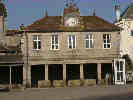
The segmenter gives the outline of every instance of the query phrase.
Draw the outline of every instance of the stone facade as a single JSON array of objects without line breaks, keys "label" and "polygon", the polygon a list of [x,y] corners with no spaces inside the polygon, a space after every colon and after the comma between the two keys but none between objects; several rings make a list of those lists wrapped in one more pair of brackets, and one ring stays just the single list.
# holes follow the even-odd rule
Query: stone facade
[{"label": "stone facade", "polygon": [[[33,86],[36,87],[36,85],[44,84],[43,82],[50,80],[52,86],[56,86],[58,87],[66,85],[67,86],[74,86],[72,85],[79,86],[84,85],[84,81],[88,79],[91,80],[85,82],[85,84],[89,84],[88,82],[96,84],[100,84],[103,77],[104,79],[105,74],[108,72],[112,73],[112,61],[116,58],[119,58],[120,44],[120,34],[119,32],[120,28],[111,23],[110,23],[99,17],[95,14],[92,16],[80,16],[80,9],[70,4],[65,8],[62,16],[48,16],[48,12],[46,12],[46,16],[43,18],[34,22],[30,25],[25,27],[26,26],[21,26],[21,30],[23,33],[21,46],[24,64],[23,69],[23,84],[29,87]],[[93,38],[93,46],[91,48],[87,48],[86,35],[92,34]],[[52,43],[57,43],[59,47],[55,50],[52,49]],[[108,48],[104,47],[104,42],[109,43]],[[53,35],[57,35],[56,42],[52,42],[56,40],[52,38]],[[40,41],[35,43],[34,37],[37,36],[36,41]],[[69,47],[70,40],[73,44]],[[40,46],[35,51],[34,46],[35,47]],[[110,64],[111,66],[106,66],[103,64]],[[71,47],[75,44],[74,48]],[[75,37],[69,37],[70,35]],[[95,81],[91,81],[92,80],[97,80]],[[37,86],[40,87],[42,86]],[[57,42],[58,39],[58,43]]]},{"label": "stone facade", "polygon": [[[54,32],[48,33],[32,33],[26,32],[24,36],[23,35],[24,43],[22,46],[23,51],[24,59],[25,64],[29,63],[28,64],[29,66],[26,65],[25,67],[24,65],[24,69],[26,67],[27,69],[27,73],[29,73],[27,77],[29,81],[30,85],[31,76],[30,69],[28,71],[28,68],[32,66],[30,65],[45,65],[45,79],[48,80],[48,70],[46,66],[49,64],[62,64],[63,66],[63,79],[66,80],[66,70],[64,69],[67,63],[68,64],[80,64],[80,75],[81,79],[84,79],[82,68],[84,66],[82,66],[83,64],[92,63],[96,63],[98,66],[98,79],[100,82],[101,78],[101,64],[104,63],[112,63],[112,60],[119,57],[119,46],[120,36],[119,32],[91,32],[94,36],[94,48],[88,49],[85,46],[85,35],[89,32],[73,32],[75,33],[67,32],[58,32],[59,38],[59,50],[51,50],[51,37],[53,33]],[[103,34],[111,34],[111,39],[112,47],[109,49],[104,49],[103,46]],[[40,35],[41,37],[41,42],[42,48],[39,50],[33,50],[33,35]],[[69,49],[68,46],[68,35],[70,34],[75,34],[76,36],[76,48],[74,49]]]},{"label": "stone facade", "polygon": [[[90,85],[101,84],[101,81],[104,77],[106,73],[112,74],[112,63],[115,58],[119,58],[120,46],[120,28],[111,23],[110,23],[99,17],[94,13],[93,16],[80,16],[80,12],[79,8],[71,4],[70,4],[65,8],[62,16],[49,16],[47,11],[45,17],[32,23],[31,25],[25,27],[22,25],[20,31],[14,30],[8,30],[4,40],[6,41],[5,44],[8,47],[3,49],[8,49],[11,53],[15,51],[15,55],[16,59],[11,63],[16,64],[14,70],[10,65],[10,86],[12,83],[11,74],[16,72],[17,70],[17,75],[12,77],[18,76],[22,79],[12,80],[15,82],[12,84],[21,84],[23,83],[18,81],[23,81],[24,87],[36,87],[40,88],[49,87],[63,87],[70,86],[68,87],[77,86],[86,86]],[[58,40],[58,45],[58,49],[52,49],[52,45],[53,41],[55,46],[56,44],[55,40]],[[59,38],[52,38],[53,35],[57,35]],[[89,34],[87,38],[89,41],[88,43],[85,36]],[[16,55],[19,56],[20,59],[17,58]],[[37,36],[36,41],[34,36]],[[94,37],[92,38],[90,35],[90,34]],[[85,47],[87,46],[89,45],[89,48]],[[69,43],[71,45],[69,48]],[[13,73],[12,69],[15,71]],[[93,42],[92,45],[90,42]],[[13,56],[9,54],[11,57]],[[103,44],[106,43],[106,45]]]}]

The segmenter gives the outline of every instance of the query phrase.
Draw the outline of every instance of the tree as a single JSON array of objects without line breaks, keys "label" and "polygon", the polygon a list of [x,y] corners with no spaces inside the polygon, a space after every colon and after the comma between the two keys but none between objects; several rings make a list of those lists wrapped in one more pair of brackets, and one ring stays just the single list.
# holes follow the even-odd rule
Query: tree
[{"label": "tree", "polygon": [[132,70],[133,70],[133,63],[128,54],[124,55],[123,55],[122,59],[123,57],[125,59],[125,63],[126,69],[127,71]]},{"label": "tree", "polygon": [[2,16],[7,17],[7,11],[4,4],[0,1],[0,13]]}]

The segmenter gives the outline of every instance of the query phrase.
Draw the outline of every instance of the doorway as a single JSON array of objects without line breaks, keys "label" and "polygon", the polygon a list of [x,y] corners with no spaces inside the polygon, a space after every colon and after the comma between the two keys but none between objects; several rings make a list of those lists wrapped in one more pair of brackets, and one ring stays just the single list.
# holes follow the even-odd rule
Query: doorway
[{"label": "doorway", "polygon": [[123,85],[126,84],[125,70],[125,59],[115,59],[114,62],[113,66],[114,70],[114,82],[115,84],[119,84]]}]

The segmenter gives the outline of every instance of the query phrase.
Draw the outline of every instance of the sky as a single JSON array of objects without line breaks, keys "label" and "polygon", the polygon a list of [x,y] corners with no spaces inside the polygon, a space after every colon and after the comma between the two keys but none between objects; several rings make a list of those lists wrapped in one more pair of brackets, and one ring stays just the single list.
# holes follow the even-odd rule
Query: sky
[{"label": "sky", "polygon": [[[23,24],[26,26],[33,23],[35,21],[39,19],[44,17],[46,9],[47,9],[49,17],[50,16],[58,16],[62,15],[63,9],[65,7],[65,3],[64,0],[8,0],[8,2],[5,0],[5,4],[8,12],[8,16],[6,20],[7,21],[7,25],[8,29],[15,29],[19,28],[20,25]],[[80,9],[81,16],[82,15],[86,16],[88,15],[92,15],[94,8],[96,11],[96,15],[103,18],[104,19],[108,21],[113,22],[115,19],[114,5],[114,1],[112,0],[80,0],[77,5]],[[119,0],[119,4],[121,5],[121,13],[131,2],[131,0]],[[74,0],[77,1],[79,0]]]}]

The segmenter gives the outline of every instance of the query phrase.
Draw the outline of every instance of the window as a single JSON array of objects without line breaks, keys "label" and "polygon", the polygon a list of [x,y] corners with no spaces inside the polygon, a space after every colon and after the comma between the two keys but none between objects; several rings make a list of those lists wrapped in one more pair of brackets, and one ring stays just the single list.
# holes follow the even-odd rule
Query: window
[{"label": "window", "polygon": [[111,48],[111,34],[103,34],[104,47],[105,48]]},{"label": "window", "polygon": [[52,35],[52,40],[51,38],[52,42],[51,47],[52,50],[56,50],[60,48],[59,47],[58,35]]},{"label": "window", "polygon": [[40,50],[41,49],[41,45],[40,36],[38,35],[34,35],[33,38],[33,49],[36,50]]},{"label": "window", "polygon": [[133,30],[130,31],[130,36],[133,36]]},{"label": "window", "polygon": [[68,48],[72,49],[75,48],[76,48],[76,36],[74,35],[69,35],[68,40]]},{"label": "window", "polygon": [[86,42],[86,48],[94,48],[93,37],[93,35],[91,34],[87,34],[85,38]]}]

